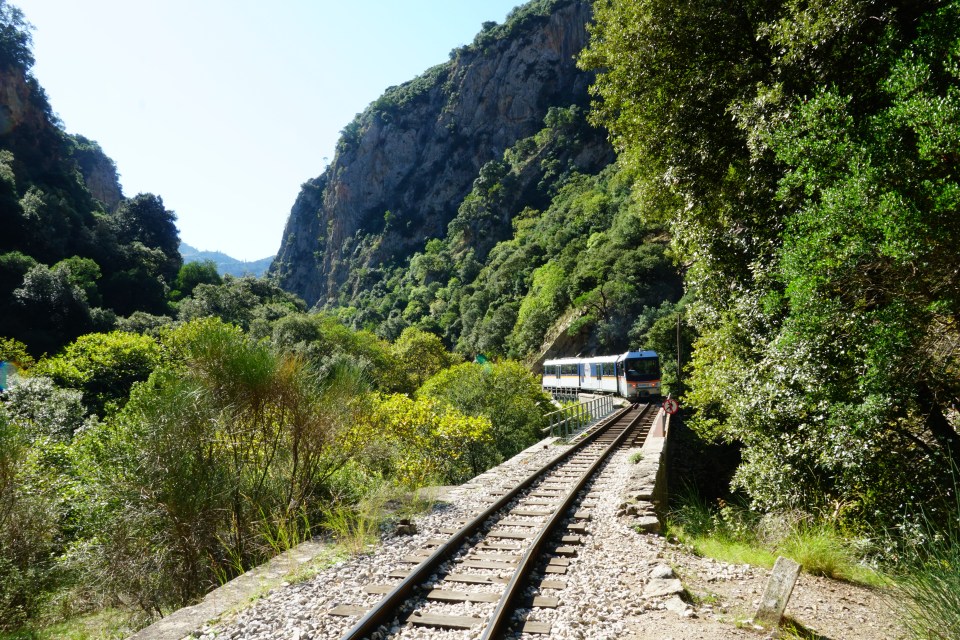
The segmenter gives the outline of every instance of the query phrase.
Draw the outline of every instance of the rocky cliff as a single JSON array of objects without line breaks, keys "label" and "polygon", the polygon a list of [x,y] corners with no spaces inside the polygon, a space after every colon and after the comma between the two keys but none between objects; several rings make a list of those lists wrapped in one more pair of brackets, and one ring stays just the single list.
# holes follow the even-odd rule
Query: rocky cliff
[{"label": "rocky cliff", "polygon": [[[330,306],[354,296],[364,284],[360,273],[402,263],[431,238],[446,238],[447,228],[486,164],[500,160],[509,147],[540,130],[550,106],[587,105],[590,75],[575,68],[575,56],[587,43],[586,25],[592,15],[588,0],[538,0],[515,10],[503,25],[488,24],[471,45],[454,51],[448,62],[431,69],[413,81],[393,87],[344,129],[334,160],[321,176],[305,183],[291,211],[278,256],[271,269],[284,288],[319,306]],[[592,143],[596,151],[579,154],[580,170],[595,171],[613,158],[600,137]]]},{"label": "rocky cliff", "polygon": [[104,205],[108,211],[114,211],[124,198],[116,166],[113,160],[105,154],[98,144],[80,135],[75,134],[70,137],[72,142],[70,156],[76,163],[86,186],[91,195]]},{"label": "rocky cliff", "polygon": [[[0,225],[4,230],[4,237],[0,238],[0,251],[13,250],[25,251],[42,261],[50,262],[91,251],[89,244],[93,241],[86,230],[96,225],[93,210],[113,211],[123,198],[115,164],[96,143],[82,136],[68,134],[63,130],[48,101],[44,90],[25,67],[14,65],[0,66],[0,199]],[[45,203],[40,212],[24,212],[25,195],[31,192]],[[53,241],[59,248],[52,248],[41,236],[62,236]]]}]

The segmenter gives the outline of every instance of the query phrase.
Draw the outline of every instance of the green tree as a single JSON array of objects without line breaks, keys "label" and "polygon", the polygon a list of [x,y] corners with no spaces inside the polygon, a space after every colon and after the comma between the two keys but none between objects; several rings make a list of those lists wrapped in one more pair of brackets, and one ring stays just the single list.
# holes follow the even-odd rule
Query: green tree
[{"label": "green tree", "polygon": [[442,371],[427,381],[418,392],[418,397],[431,398],[448,404],[465,415],[486,417],[492,425],[493,445],[470,453],[475,457],[471,464],[476,469],[486,469],[516,454],[541,439],[545,421],[544,415],[553,408],[549,397],[543,393],[539,380],[519,363],[513,361],[485,364],[463,363]]},{"label": "green tree", "polygon": [[[181,301],[179,308],[179,319],[188,321],[208,317],[216,317],[245,329],[252,329],[259,315],[273,307],[273,313],[261,318],[267,323],[289,313],[302,312],[306,304],[295,296],[280,289],[276,284],[269,281],[248,276],[237,278],[228,275],[223,278],[222,284],[197,284],[190,296]],[[265,336],[269,333],[269,327],[258,327],[258,333]]]},{"label": "green tree", "polygon": [[681,2],[608,0],[597,3],[591,45],[580,61],[597,70],[595,121],[609,127],[623,160],[634,169],[642,214],[670,222],[674,253],[685,266],[690,303],[685,312],[696,334],[688,403],[698,410],[694,424],[703,433],[744,443],[744,463],[736,480],[763,507],[833,508],[856,520],[896,517],[914,494],[932,501],[957,450],[957,426],[948,409],[956,397],[955,283],[944,277],[956,262],[955,179],[951,170],[956,158],[956,3],[751,2],[730,6],[707,0]]},{"label": "green tree", "polygon": [[27,272],[20,287],[13,292],[19,312],[32,319],[29,326],[22,327],[18,336],[35,351],[40,353],[53,351],[75,337],[84,333],[92,327],[90,311],[84,291],[71,282],[71,271],[63,264],[52,269],[44,265],[37,265]]},{"label": "green tree", "polygon": [[6,253],[0,254],[0,294],[5,298],[12,295],[13,291],[17,288],[22,285],[24,276],[33,267],[37,266],[37,261],[28,255],[18,251],[14,251]]},{"label": "green tree", "polygon": [[201,262],[192,262],[182,265],[173,284],[173,288],[170,293],[171,300],[177,301],[191,295],[198,284],[221,285],[223,281],[217,270],[216,264],[211,260],[206,260]]},{"label": "green tree", "polygon": [[168,283],[173,283],[182,264],[182,258],[179,252],[179,235],[175,224],[176,218],[175,213],[165,208],[161,197],[142,193],[121,202],[114,216],[118,237],[122,243],[127,244],[138,242],[151,249],[157,249],[162,253],[163,259],[158,266],[158,274]]},{"label": "green tree", "polygon": [[83,290],[89,305],[96,307],[100,305],[102,299],[97,287],[97,282],[101,276],[101,271],[99,266],[93,259],[74,256],[57,262],[54,268],[63,265],[69,270],[68,280],[74,285]]},{"label": "green tree", "polygon": [[390,351],[399,364],[400,369],[406,371],[411,381],[411,392],[419,388],[425,381],[438,373],[442,370],[460,362],[462,358],[448,352],[441,339],[434,334],[413,327],[409,327],[403,331],[399,338],[393,344]]},{"label": "green tree", "polygon": [[36,375],[49,377],[59,386],[78,390],[83,393],[83,400],[89,410],[100,415],[114,410],[125,403],[134,383],[146,380],[160,361],[160,348],[155,338],[119,331],[108,333],[96,333],[83,335],[67,346],[61,354],[41,360],[34,369]]},{"label": "green tree", "polygon": [[6,68],[14,67],[24,71],[30,70],[34,63],[34,58],[32,52],[32,27],[26,20],[23,13],[20,9],[4,0],[0,0],[0,65]]}]

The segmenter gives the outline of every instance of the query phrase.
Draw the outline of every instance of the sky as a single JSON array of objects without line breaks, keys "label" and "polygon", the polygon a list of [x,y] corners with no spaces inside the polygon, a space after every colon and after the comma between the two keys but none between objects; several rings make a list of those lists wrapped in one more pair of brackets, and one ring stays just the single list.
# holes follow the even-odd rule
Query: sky
[{"label": "sky", "polygon": [[485,20],[500,22],[523,0],[281,0],[268,3],[240,0],[10,0],[33,26],[34,73],[67,131],[95,140],[116,163],[125,195],[156,193],[177,216],[181,240],[201,250],[222,251],[240,260],[257,260],[277,253],[286,220],[303,182],[319,175],[332,158],[340,131],[388,87],[410,80],[432,66],[448,60],[451,49],[471,42]]}]

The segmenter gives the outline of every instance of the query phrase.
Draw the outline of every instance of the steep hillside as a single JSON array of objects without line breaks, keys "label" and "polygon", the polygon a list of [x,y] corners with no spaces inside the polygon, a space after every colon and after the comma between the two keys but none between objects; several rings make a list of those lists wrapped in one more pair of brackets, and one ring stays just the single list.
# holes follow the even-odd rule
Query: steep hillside
[{"label": "steep hillside", "polygon": [[0,222],[0,337],[13,337],[26,343],[37,354],[53,351],[82,333],[110,328],[118,316],[142,310],[161,315],[168,311],[166,293],[182,262],[176,250],[177,232],[174,213],[166,210],[160,198],[146,193],[124,200],[115,165],[94,141],[64,132],[42,88],[30,71],[33,63],[30,29],[18,8],[0,2]]},{"label": "steep hillside", "polygon": [[435,333],[466,355],[481,353],[525,358],[532,364],[545,355],[617,350],[650,342],[650,333],[657,320],[672,313],[681,293],[679,277],[667,258],[661,227],[632,213],[631,178],[621,176],[605,132],[587,123],[588,88],[593,76],[576,68],[576,57],[586,43],[591,3],[571,0],[540,0],[516,9],[502,26],[488,23],[472,44],[454,52],[451,60],[386,93],[345,129],[334,161],[323,175],[305,185],[292,211],[279,256],[271,268],[283,287],[359,328],[371,328],[390,340],[412,325]]},{"label": "steep hillside", "polygon": [[[449,62],[434,67],[413,81],[390,89],[344,129],[335,159],[322,176],[306,183],[292,210],[277,259],[272,268],[285,288],[322,307],[353,296],[363,287],[358,272],[402,263],[416,250],[423,248],[429,238],[442,237],[484,164],[500,159],[507,148],[540,130],[549,107],[586,103],[590,75],[576,70],[574,57],[586,44],[590,2],[559,0],[534,2],[516,11],[505,25],[488,28],[470,46],[454,51]],[[583,171],[595,172],[613,156],[597,149],[583,153]],[[592,143],[603,145],[602,136]]]}]

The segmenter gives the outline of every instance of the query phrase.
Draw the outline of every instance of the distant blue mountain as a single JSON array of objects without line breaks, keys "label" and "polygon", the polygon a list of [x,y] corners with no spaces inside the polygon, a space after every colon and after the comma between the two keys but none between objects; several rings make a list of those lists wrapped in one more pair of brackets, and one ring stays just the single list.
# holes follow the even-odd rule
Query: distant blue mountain
[{"label": "distant blue mountain", "polygon": [[239,260],[218,251],[202,251],[191,246],[186,243],[181,242],[179,249],[185,263],[198,262],[209,260],[215,263],[219,274],[224,275],[228,274],[239,277],[249,275],[262,276],[271,264],[275,256],[269,257],[254,261],[245,261]]}]

